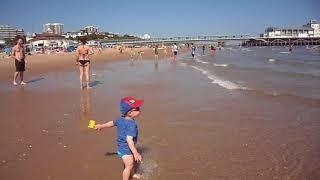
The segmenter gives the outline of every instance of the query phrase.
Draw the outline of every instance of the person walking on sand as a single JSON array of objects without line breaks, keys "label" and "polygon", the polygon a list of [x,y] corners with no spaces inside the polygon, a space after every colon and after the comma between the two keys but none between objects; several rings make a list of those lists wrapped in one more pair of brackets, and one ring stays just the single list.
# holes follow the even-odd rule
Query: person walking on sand
[{"label": "person walking on sand", "polygon": [[140,115],[140,108],[144,102],[143,100],[139,100],[133,97],[123,97],[120,102],[120,108],[121,116],[115,120],[107,122],[103,124],[96,124],[95,127],[96,130],[100,130],[106,128],[110,128],[115,126],[117,129],[117,154],[122,160],[124,164],[124,169],[122,173],[122,180],[128,180],[132,177],[133,178],[141,178],[140,174],[136,174],[137,163],[142,162],[142,156],[138,151],[136,145],[138,141],[138,127],[136,118]]},{"label": "person walking on sand", "polygon": [[17,80],[18,75],[20,75],[20,83],[21,85],[25,85],[26,83],[23,81],[25,68],[25,56],[24,41],[22,38],[18,38],[17,40],[17,44],[12,48],[12,56],[11,56],[15,61],[15,67],[16,69],[14,75],[13,81],[13,85],[18,85]]},{"label": "person walking on sand", "polygon": [[98,47],[98,53],[101,54],[102,54],[102,46],[100,44]]},{"label": "person walking on sand", "polygon": [[133,50],[133,47],[130,48],[130,53],[129,53],[131,61],[135,60],[134,59],[134,54],[135,54]]},{"label": "person walking on sand", "polygon": [[90,56],[94,54],[93,50],[88,46],[86,44],[86,40],[82,39],[80,45],[77,49],[76,54],[76,65],[80,66],[79,67],[80,77],[80,87],[82,90],[83,86],[83,75],[85,72],[86,80],[86,86],[87,88],[91,88],[89,84],[90,80]]},{"label": "person walking on sand", "polygon": [[138,53],[138,61],[141,60],[142,60],[142,56],[144,53],[143,49],[141,50],[139,50]]}]

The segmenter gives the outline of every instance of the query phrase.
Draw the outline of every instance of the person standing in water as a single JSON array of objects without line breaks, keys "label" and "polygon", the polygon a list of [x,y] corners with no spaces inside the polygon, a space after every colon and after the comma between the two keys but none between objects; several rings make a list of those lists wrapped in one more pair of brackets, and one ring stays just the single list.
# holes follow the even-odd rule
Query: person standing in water
[{"label": "person standing in water", "polygon": [[176,57],[178,53],[178,47],[176,43],[175,42],[172,49],[174,57],[173,61],[176,62]]},{"label": "person standing in water", "polygon": [[211,51],[212,55],[214,55],[216,50],[216,49],[212,44],[211,47]]},{"label": "person standing in water", "polygon": [[158,67],[158,63],[159,55],[158,45],[156,45],[154,49],[155,57],[155,69],[159,68]]},{"label": "person standing in water", "polygon": [[159,56],[158,45],[156,45],[154,49],[155,56],[155,60],[158,61]]},{"label": "person standing in water", "polygon": [[18,85],[16,81],[19,74],[20,76],[20,83],[21,85],[25,85],[26,84],[23,80],[23,74],[25,70],[25,51],[23,43],[24,43],[24,41],[21,37],[17,39],[17,43],[12,49],[12,55],[11,57],[15,60],[15,64],[16,70],[14,74],[13,83],[14,86]]},{"label": "person standing in water", "polygon": [[196,48],[194,45],[195,44],[192,44],[191,49],[191,53],[193,60],[195,58]]},{"label": "person standing in water", "polygon": [[293,47],[290,43],[289,48],[289,52],[292,52],[292,49]]},{"label": "person standing in water", "polygon": [[88,46],[86,44],[86,40],[82,39],[80,45],[77,49],[76,54],[77,57],[76,58],[77,60],[76,65],[79,65],[80,79],[80,87],[82,90],[83,86],[83,75],[85,72],[86,80],[86,86],[87,88],[91,88],[89,84],[90,80],[90,56],[94,54],[93,50]]},{"label": "person standing in water", "polygon": [[204,56],[205,52],[205,45],[203,45],[202,48],[202,53]]}]

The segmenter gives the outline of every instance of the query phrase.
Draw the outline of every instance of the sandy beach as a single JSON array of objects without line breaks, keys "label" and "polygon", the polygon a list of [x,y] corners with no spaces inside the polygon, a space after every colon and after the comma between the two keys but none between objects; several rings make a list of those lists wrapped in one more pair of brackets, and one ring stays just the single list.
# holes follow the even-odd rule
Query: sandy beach
[{"label": "sandy beach", "polygon": [[284,179],[315,180],[320,177],[320,122],[320,104],[318,99],[293,98],[288,96],[274,96],[244,89],[228,89],[218,80],[213,84],[207,77],[210,70],[200,72],[193,67],[202,68],[218,63],[220,69],[213,72],[235,76],[227,71],[223,60],[231,56],[232,52],[227,50],[220,51],[215,57],[211,57],[209,52],[198,61],[192,61],[186,49],[178,58],[178,63],[172,63],[172,58],[160,55],[160,62],[155,64],[152,49],[145,50],[142,60],[131,62],[128,49],[122,55],[112,48],[94,56],[92,60],[91,81],[93,88],[89,90],[79,90],[78,71],[74,64],[74,54],[57,54],[28,56],[26,76],[27,85],[14,87],[11,84],[14,67],[12,62],[6,59],[0,62],[0,97],[1,101],[0,154],[0,180],[13,180],[29,179],[36,180],[82,180],[121,179],[122,163],[116,155],[116,129],[107,129],[97,132],[87,128],[89,120],[93,119],[100,123],[116,119],[119,115],[119,99],[124,96],[135,96],[145,100],[139,120],[139,147],[144,160],[139,169],[145,179],[165,180],[186,179],[263,179]]},{"label": "sandy beach", "polygon": [[[75,65],[75,52],[69,53],[45,54],[26,55],[27,64],[26,67],[28,72],[25,74],[34,75],[52,71],[58,71],[77,68]],[[116,48],[105,48],[100,54],[96,49],[94,54],[92,57],[93,62],[98,64],[103,63],[107,61],[113,61],[120,60],[129,59],[130,55],[130,48],[126,48],[121,54]],[[10,79],[15,69],[13,59],[7,56],[3,55],[0,59],[0,80]],[[134,48],[133,51],[135,60],[139,60],[138,52],[141,51],[143,52],[142,59],[150,58],[154,58],[154,53],[152,48],[140,47],[142,48]],[[171,51],[168,47],[168,52]],[[163,52],[161,57],[164,55]]]}]

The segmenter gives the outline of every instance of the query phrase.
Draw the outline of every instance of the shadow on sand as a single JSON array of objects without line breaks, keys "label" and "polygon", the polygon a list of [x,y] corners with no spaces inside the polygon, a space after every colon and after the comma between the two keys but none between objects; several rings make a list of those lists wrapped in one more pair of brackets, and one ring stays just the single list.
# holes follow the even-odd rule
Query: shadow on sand
[{"label": "shadow on sand", "polygon": [[89,84],[91,87],[99,86],[97,85],[103,84],[102,81],[94,81]]},{"label": "shadow on sand", "polygon": [[[138,152],[140,152],[141,155],[143,155],[147,153],[147,151],[148,153],[150,149],[147,147],[142,147],[138,146],[137,148]],[[116,156],[117,154],[117,152],[107,152],[104,154],[106,157],[111,156]]]},{"label": "shadow on sand", "polygon": [[39,81],[46,79],[42,77],[40,78],[38,78],[27,81],[26,83],[35,83]]},{"label": "shadow on sand", "polygon": [[107,158],[109,156],[113,156],[117,155],[117,152],[107,152],[104,154]]}]

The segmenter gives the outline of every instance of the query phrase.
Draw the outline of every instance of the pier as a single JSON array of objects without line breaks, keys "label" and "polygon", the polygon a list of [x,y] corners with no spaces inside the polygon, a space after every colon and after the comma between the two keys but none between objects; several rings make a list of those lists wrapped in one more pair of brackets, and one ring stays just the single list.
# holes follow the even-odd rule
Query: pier
[{"label": "pier", "polygon": [[220,46],[224,46],[227,41],[239,41],[241,42],[254,38],[249,35],[202,35],[200,36],[184,36],[172,37],[160,38],[140,39],[133,39],[117,40],[113,40],[103,39],[98,41],[102,44],[113,45],[135,45],[152,44],[150,45],[159,44],[171,44],[176,43],[181,44],[185,44],[189,43],[189,44],[193,43],[202,44],[210,44],[214,43]]},{"label": "pier", "polygon": [[297,46],[314,45],[320,45],[320,37],[298,37],[282,38],[258,37],[247,35],[210,35],[208,36],[184,36],[174,37],[162,38],[140,39],[135,39],[113,40],[103,39],[98,41],[102,44],[113,45],[143,45],[148,44],[152,45],[159,44],[171,44],[175,43],[182,44],[192,43],[201,44],[215,44],[218,46],[222,46],[226,45],[229,41],[238,41],[243,46],[284,46],[293,45]]},{"label": "pier", "polygon": [[288,46],[292,45],[297,46],[305,46],[316,45],[320,45],[320,37],[299,37],[293,38],[295,37],[291,37],[289,38],[254,38],[246,40],[242,42],[242,46]]}]

